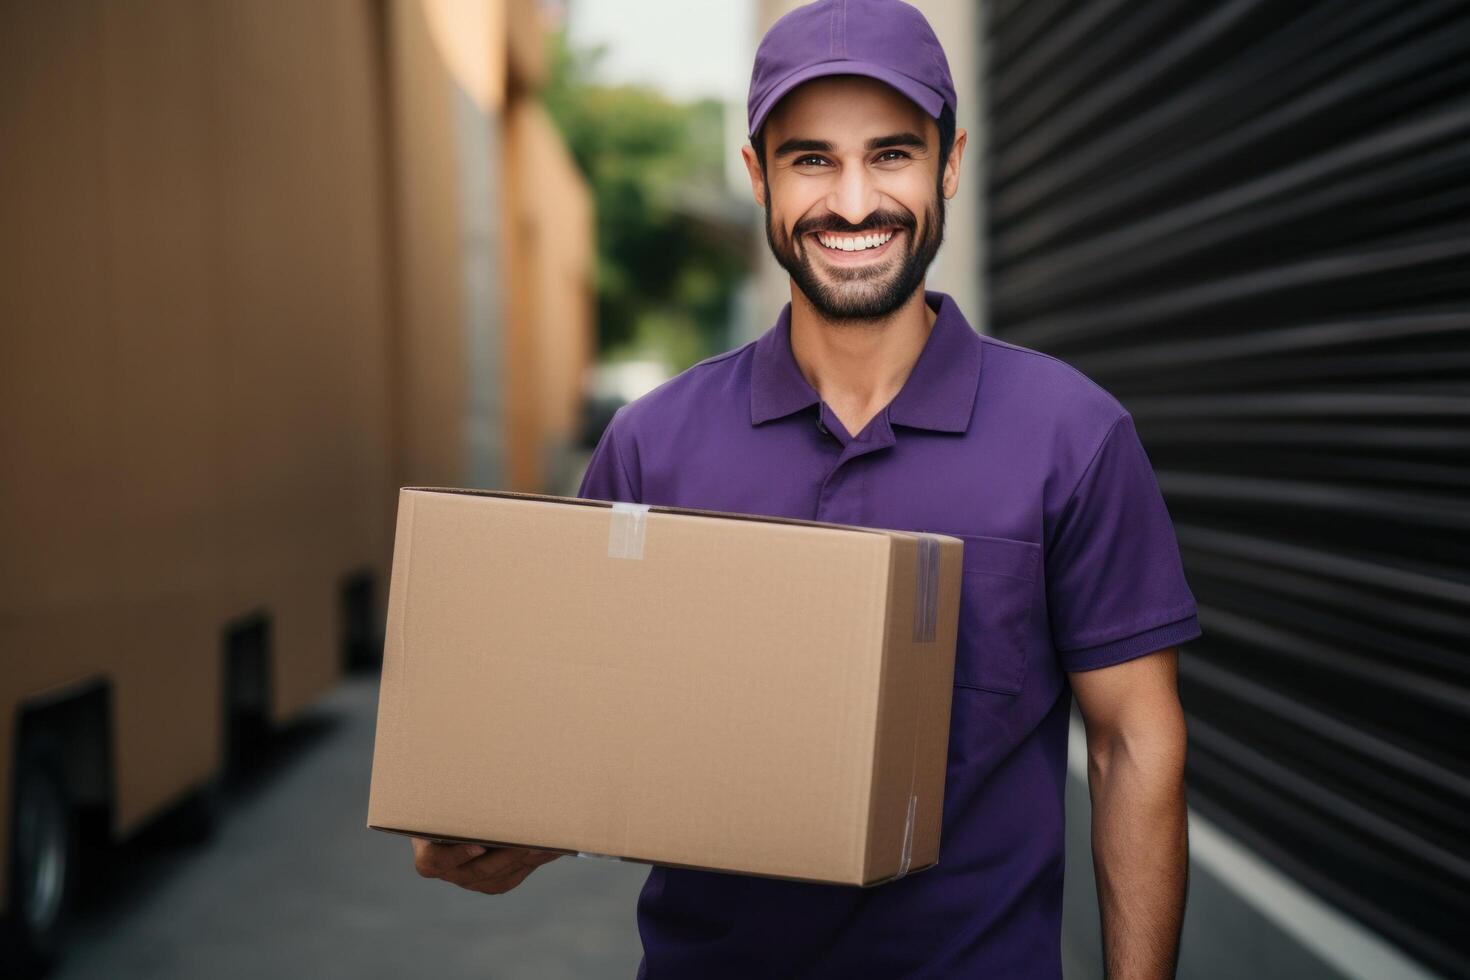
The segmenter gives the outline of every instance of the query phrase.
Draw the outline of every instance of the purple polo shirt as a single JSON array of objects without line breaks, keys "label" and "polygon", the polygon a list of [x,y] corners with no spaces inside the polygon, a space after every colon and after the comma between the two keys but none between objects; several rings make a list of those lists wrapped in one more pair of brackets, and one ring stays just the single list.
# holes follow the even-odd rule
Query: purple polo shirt
[{"label": "purple polo shirt", "polygon": [[645,954],[637,976],[657,980],[771,977],[1060,978],[1064,787],[1071,692],[1065,672],[1104,667],[1193,639],[1201,633],[1168,511],[1130,415],[1107,391],[1056,357],[975,333],[948,294],[927,291],[938,320],[900,393],[854,437],[802,376],[789,346],[790,305],[758,340],[700,362],[617,412],[593,455],[578,495],[950,534],[964,539],[963,584],[939,864],[869,889],[653,866],[636,910]]}]

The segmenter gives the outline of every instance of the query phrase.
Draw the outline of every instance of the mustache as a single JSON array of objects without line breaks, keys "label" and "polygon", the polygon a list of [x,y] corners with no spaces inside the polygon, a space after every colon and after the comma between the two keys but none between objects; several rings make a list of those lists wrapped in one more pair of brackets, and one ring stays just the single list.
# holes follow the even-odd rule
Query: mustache
[{"label": "mustache", "polygon": [[851,224],[833,215],[796,223],[793,229],[793,236],[797,237],[814,232],[857,235],[889,228],[900,228],[912,231],[916,226],[916,220],[912,214],[902,214],[895,212],[875,212],[859,224]]}]

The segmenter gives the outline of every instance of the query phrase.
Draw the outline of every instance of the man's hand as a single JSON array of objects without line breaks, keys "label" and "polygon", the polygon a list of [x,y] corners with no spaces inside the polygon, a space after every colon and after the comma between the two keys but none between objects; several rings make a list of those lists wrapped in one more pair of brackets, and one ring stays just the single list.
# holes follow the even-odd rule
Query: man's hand
[{"label": "man's hand", "polygon": [[422,837],[411,837],[415,868],[422,877],[441,879],[472,891],[496,895],[503,894],[518,886],[537,868],[563,855],[559,852],[513,847],[487,848],[481,845],[439,843]]}]

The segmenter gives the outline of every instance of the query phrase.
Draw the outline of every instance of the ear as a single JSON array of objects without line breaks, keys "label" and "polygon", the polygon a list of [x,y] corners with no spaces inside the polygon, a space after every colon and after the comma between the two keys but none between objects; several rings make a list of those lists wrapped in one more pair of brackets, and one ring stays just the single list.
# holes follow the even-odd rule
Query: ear
[{"label": "ear", "polygon": [[945,198],[953,198],[959,189],[961,164],[963,153],[967,140],[967,131],[963,129],[957,129],[946,166],[943,184],[943,190]]},{"label": "ear", "polygon": [[741,153],[751,181],[752,191],[756,204],[762,207],[766,207],[766,186],[764,177],[753,147],[748,144],[741,147]]}]

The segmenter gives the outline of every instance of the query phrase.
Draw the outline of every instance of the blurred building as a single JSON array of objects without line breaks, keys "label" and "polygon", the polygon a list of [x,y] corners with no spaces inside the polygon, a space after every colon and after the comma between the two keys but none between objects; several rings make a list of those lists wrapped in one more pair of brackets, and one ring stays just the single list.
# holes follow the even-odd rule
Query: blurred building
[{"label": "blurred building", "polygon": [[[992,0],[975,43],[985,52],[989,325],[997,336],[1063,357],[1117,395],[1134,416],[1173,516],[1205,632],[1181,657],[1194,863],[1180,977],[1381,977],[1470,974],[1464,922],[1470,903],[1470,780],[1464,750],[1470,713],[1470,542],[1466,503],[1470,353],[1470,6],[1449,2],[1312,3]],[[1082,975],[1100,975],[1085,822],[1086,793],[1079,781],[1070,795],[1068,939]]]},{"label": "blurred building", "polygon": [[[0,877],[14,897],[0,922],[43,935],[62,882],[54,850],[70,846],[71,813],[108,836],[125,835],[182,798],[207,822],[207,800],[241,716],[274,724],[295,715],[338,677],[345,651],[370,659],[387,579],[397,487],[408,484],[473,485],[536,490],[565,480],[593,338],[591,199],[533,92],[542,71],[542,33],[532,0],[139,0],[129,3],[2,0],[0,29],[0,538],[0,843],[13,840],[18,812],[27,819],[22,861],[0,845]],[[17,902],[40,915],[41,926],[19,924]]]}]

